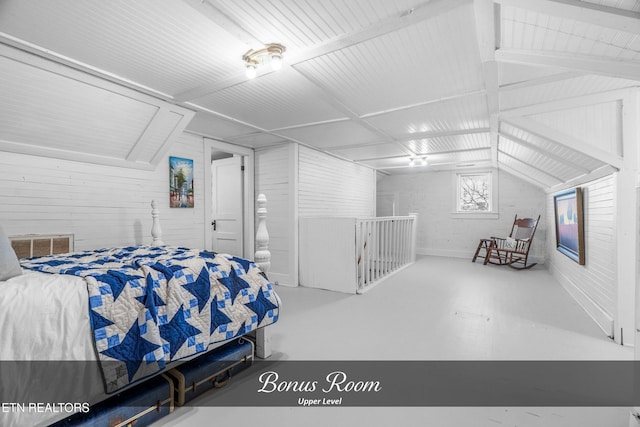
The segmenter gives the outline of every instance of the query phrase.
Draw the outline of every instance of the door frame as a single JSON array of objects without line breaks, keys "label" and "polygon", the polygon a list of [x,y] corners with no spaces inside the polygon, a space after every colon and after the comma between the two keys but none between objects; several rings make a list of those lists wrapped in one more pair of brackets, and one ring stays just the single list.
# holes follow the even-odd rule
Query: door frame
[{"label": "door frame", "polygon": [[255,249],[255,203],[254,190],[255,186],[254,179],[254,150],[251,148],[243,147],[205,137],[204,138],[204,159],[207,165],[205,169],[204,186],[205,219],[204,224],[205,249],[212,250],[212,238],[211,219],[212,215],[211,198],[212,185],[211,163],[211,159],[213,151],[221,151],[232,154],[244,156],[243,189],[243,254],[236,254],[245,258],[254,259]]}]

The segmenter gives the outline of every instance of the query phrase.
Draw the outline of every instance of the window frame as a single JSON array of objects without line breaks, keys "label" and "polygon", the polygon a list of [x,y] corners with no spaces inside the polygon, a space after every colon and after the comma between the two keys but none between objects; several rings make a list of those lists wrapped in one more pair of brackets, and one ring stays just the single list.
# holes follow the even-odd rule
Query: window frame
[{"label": "window frame", "polygon": [[[499,217],[498,210],[498,191],[497,174],[491,170],[476,170],[474,171],[455,172],[454,177],[454,196],[452,217],[457,218],[469,218],[494,219]],[[462,178],[466,176],[477,176],[479,175],[483,175],[487,176],[488,188],[489,209],[485,211],[474,210],[470,211],[461,210],[460,207],[461,188]]]}]

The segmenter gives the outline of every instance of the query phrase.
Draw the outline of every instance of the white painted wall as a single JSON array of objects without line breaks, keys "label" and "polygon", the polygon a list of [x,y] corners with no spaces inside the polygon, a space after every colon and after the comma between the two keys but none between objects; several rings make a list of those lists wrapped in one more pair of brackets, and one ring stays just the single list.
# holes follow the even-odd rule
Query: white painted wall
[{"label": "white painted wall", "polygon": [[362,217],[375,216],[376,184],[376,173],[373,169],[339,159],[306,147],[300,146],[299,150],[298,173],[298,216],[339,216]]},{"label": "white painted wall", "polygon": [[406,215],[414,212],[419,214],[417,233],[417,254],[424,255],[451,256],[471,259],[476,249],[479,239],[491,236],[507,236],[517,213],[519,217],[541,217],[530,254],[538,262],[544,262],[544,256],[546,227],[545,194],[543,190],[502,171],[493,170],[498,174],[498,203],[499,219],[457,218],[453,216],[456,191],[455,182],[455,171],[446,171],[387,176],[379,178],[377,191],[379,196],[396,195],[397,200],[396,215]]},{"label": "white painted wall", "polygon": [[295,226],[294,228],[295,219],[291,201],[294,196],[295,190],[293,171],[294,158],[295,154],[293,144],[286,144],[277,147],[255,151],[255,198],[259,194],[264,194],[267,199],[267,216],[266,223],[270,239],[268,248],[271,253],[271,266],[268,274],[271,281],[275,283],[295,286],[297,282],[297,274],[294,268],[295,253],[291,243],[294,238]]},{"label": "white painted wall", "polygon": [[547,233],[548,268],[562,285],[608,335],[613,336],[613,324],[617,310],[617,276],[615,176],[611,175],[606,177],[580,185],[583,197],[585,244],[585,265],[580,265],[561,253],[556,248],[555,226],[553,221],[554,213],[554,205],[553,192],[547,196],[547,217],[550,218]]},{"label": "white painted wall", "polygon": [[8,234],[47,233],[73,233],[75,237],[75,250],[84,250],[102,247],[150,243],[151,217],[151,200],[156,199],[159,203],[163,240],[165,244],[204,247],[203,226],[203,147],[202,138],[185,132],[169,150],[169,155],[194,159],[195,209],[170,209],[168,196],[169,178],[168,156],[152,171],[101,165],[14,153],[0,152],[0,220]]},{"label": "white painted wall", "polygon": [[269,277],[272,281],[283,285],[298,286],[298,248],[305,242],[298,242],[298,218],[305,216],[375,216],[376,179],[375,170],[330,156],[297,144],[292,143],[256,151],[255,176],[256,182],[255,191],[256,195],[262,193],[266,195],[268,202],[267,226],[270,238],[269,249],[272,255]]}]

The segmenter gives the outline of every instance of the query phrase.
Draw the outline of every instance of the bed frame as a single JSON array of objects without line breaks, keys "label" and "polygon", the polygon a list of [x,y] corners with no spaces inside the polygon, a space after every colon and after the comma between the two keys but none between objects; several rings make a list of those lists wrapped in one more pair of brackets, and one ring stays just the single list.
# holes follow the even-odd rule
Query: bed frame
[{"label": "bed frame", "polygon": [[[8,236],[13,248],[19,258],[25,258],[60,254],[74,251],[74,234],[28,234],[22,235]],[[265,274],[269,272],[271,255],[268,249],[269,236],[266,226],[266,219],[267,213],[266,206],[267,200],[264,194],[260,194],[257,199],[257,211],[258,223],[256,235],[256,250],[254,258],[256,264]],[[248,335],[255,341],[255,352],[257,357],[265,359],[272,355],[271,342],[271,334],[268,327],[264,327],[252,332]],[[152,227],[151,231],[152,239],[151,246],[157,246],[164,245],[160,223],[160,212],[154,199],[151,204]]]}]

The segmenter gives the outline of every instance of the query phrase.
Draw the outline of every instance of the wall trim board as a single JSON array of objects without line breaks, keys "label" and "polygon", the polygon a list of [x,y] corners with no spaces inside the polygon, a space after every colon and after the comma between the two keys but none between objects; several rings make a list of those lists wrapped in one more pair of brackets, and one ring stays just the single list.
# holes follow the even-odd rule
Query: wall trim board
[{"label": "wall trim board", "polygon": [[462,250],[435,249],[429,248],[416,248],[416,255],[427,256],[447,257],[456,258],[467,258],[471,259],[473,255],[466,251]]},{"label": "wall trim board", "polygon": [[64,150],[41,146],[37,146],[9,141],[4,140],[0,140],[0,151],[11,152],[11,153],[73,161],[83,163],[88,163],[101,165],[144,170],[150,171],[154,170],[157,166],[150,163],[144,162],[132,161],[110,157],[102,156],[74,151]]},{"label": "wall trim board", "polygon": [[292,280],[291,276],[288,274],[278,273],[274,273],[268,272],[267,276],[269,280],[272,284],[281,286],[290,287],[297,287],[297,281]]},{"label": "wall trim board", "polygon": [[594,301],[561,272],[556,268],[552,266],[551,270],[561,285],[569,294],[585,311],[604,332],[610,337],[614,337],[614,319],[609,315]]},{"label": "wall trim board", "polygon": [[[416,254],[422,256],[429,256],[444,257],[466,259],[471,260],[474,254],[467,251],[461,250],[431,249],[429,248],[416,248]],[[546,260],[544,258],[533,256],[529,256],[529,263],[536,263],[539,265],[544,265]],[[481,261],[476,261],[476,263],[481,263]],[[501,266],[494,266],[499,268]]]},{"label": "wall trim board", "polygon": [[290,274],[289,283],[293,286],[299,286],[299,250],[300,246],[299,237],[299,200],[300,178],[300,149],[299,144],[291,143],[288,148],[289,152],[289,177],[288,175],[290,196],[288,209],[292,216],[292,220],[289,229],[289,247],[291,248],[289,261],[290,263]]}]

